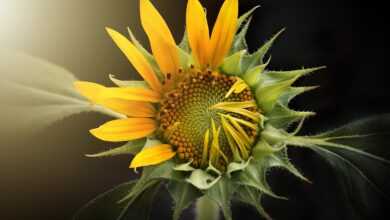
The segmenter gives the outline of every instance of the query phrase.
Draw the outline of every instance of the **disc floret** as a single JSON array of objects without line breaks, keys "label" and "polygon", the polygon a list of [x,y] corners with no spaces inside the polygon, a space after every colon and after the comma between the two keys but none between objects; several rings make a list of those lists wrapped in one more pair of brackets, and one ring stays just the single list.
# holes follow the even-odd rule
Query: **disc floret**
[{"label": "disc floret", "polygon": [[162,102],[159,113],[160,127],[160,133],[163,138],[177,150],[179,159],[185,162],[192,161],[191,166],[198,168],[206,168],[210,163],[219,169],[223,171],[230,162],[249,158],[251,145],[257,135],[258,129],[257,125],[259,112],[253,96],[249,88],[242,80],[237,77],[224,75],[218,72],[196,70],[195,68],[191,68],[186,74],[186,78],[179,82],[176,88],[166,95]]}]

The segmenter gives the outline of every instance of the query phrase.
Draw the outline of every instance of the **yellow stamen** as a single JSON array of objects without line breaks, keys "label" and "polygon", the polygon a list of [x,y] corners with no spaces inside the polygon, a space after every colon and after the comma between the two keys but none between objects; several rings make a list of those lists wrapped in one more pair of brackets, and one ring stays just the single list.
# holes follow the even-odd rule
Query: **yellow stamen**
[{"label": "yellow stamen", "polygon": [[208,165],[207,164],[208,149],[209,145],[209,135],[210,137],[209,133],[210,133],[208,128],[207,131],[205,133],[204,138],[204,142],[202,154],[202,162],[201,160],[202,166]]},{"label": "yellow stamen", "polygon": [[226,93],[225,98],[227,98],[234,92],[235,94],[239,94],[240,93],[249,87],[248,86],[242,79],[241,79],[237,77],[237,81],[231,86],[230,90]]}]

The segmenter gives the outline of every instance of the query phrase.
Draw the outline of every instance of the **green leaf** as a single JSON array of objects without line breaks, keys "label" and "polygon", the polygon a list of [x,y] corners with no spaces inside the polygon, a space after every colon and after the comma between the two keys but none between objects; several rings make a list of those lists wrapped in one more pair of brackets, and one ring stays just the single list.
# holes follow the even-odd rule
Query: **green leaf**
[{"label": "green leaf", "polygon": [[334,169],[337,175],[337,180],[344,188],[346,198],[352,201],[357,201],[358,209],[364,211],[370,208],[369,204],[366,205],[367,197],[371,196],[374,191],[383,196],[389,197],[388,178],[390,171],[390,162],[382,157],[369,153],[375,151],[378,155],[388,153],[387,143],[390,136],[390,114],[385,114],[364,119],[351,123],[334,130],[313,136],[302,136],[290,137],[287,142],[291,145],[307,147],[312,149],[324,158]]},{"label": "green leaf", "polygon": [[160,184],[154,184],[149,187],[141,193],[129,201],[127,205],[127,208],[123,210],[121,214],[116,220],[126,220],[130,219],[145,220],[149,220],[152,209],[153,202],[156,196],[157,197],[162,197],[158,193],[160,189]]},{"label": "green leaf", "polygon": [[246,186],[241,186],[237,191],[237,199],[242,202],[246,204],[248,204],[256,208],[257,212],[263,217],[267,220],[271,220],[272,219],[269,215],[264,209],[261,204],[261,200],[263,193],[260,191],[254,188]]},{"label": "green leaf", "polygon": [[224,216],[226,220],[232,220],[231,209],[230,207],[232,198],[235,191],[235,188],[231,180],[226,177],[222,177],[215,185],[208,190],[206,192],[207,197],[216,202],[221,209]]},{"label": "green leaf", "polygon": [[74,215],[73,220],[88,220],[92,219],[97,220],[114,220],[112,219],[120,220],[131,219],[127,217],[133,217],[132,219],[146,220],[149,218],[150,210],[154,196],[159,188],[158,186],[154,186],[147,190],[131,203],[118,203],[118,200],[128,193],[132,188],[135,185],[136,181],[131,181],[120,185],[98,196],[94,199],[89,202],[85,205]]},{"label": "green leaf", "polygon": [[73,218],[75,220],[87,220],[91,219],[102,220],[109,220],[114,219],[119,216],[122,212],[128,205],[125,203],[118,203],[116,202],[129,192],[134,185],[135,185],[136,181],[129,181],[131,182],[124,183],[98,196],[94,199],[89,202],[78,211]]},{"label": "green leaf", "polygon": [[0,60],[0,70],[2,77],[0,84],[0,108],[3,110],[0,119],[3,124],[7,124],[7,131],[12,132],[18,131],[18,135],[30,135],[41,130],[54,123],[72,115],[84,112],[94,111],[120,118],[122,115],[97,105],[93,105],[78,93],[75,89],[73,85],[77,79],[73,74],[64,68],[51,63],[45,60],[22,53],[13,51],[1,51],[0,56],[6,58]]},{"label": "green leaf", "polygon": [[168,185],[168,190],[174,201],[174,205],[173,220],[177,220],[179,219],[182,212],[184,210],[190,206],[196,199],[202,196],[202,193],[190,184],[185,182],[171,181]]},{"label": "green leaf", "polygon": [[120,80],[114,77],[116,76],[112,74],[109,74],[109,77],[112,82],[119,87],[134,87],[145,88],[149,88],[149,87],[145,81],[129,80]]},{"label": "green leaf", "polygon": [[286,128],[292,123],[303,119],[312,116],[316,115],[315,114],[314,112],[306,111],[295,111],[285,106],[278,102],[277,102],[272,110],[267,116],[267,123],[271,123],[273,127],[278,128]]},{"label": "green leaf", "polygon": [[163,179],[171,179],[172,177],[173,168],[175,164],[172,160],[170,160],[161,164],[150,166],[144,167],[142,174],[142,175],[130,192],[123,198],[122,198],[121,202],[125,201],[133,197],[142,192],[152,184],[156,182],[160,181]]},{"label": "green leaf", "polygon": [[242,59],[244,55],[247,52],[244,50],[237,52],[230,56],[224,59],[224,61],[221,67],[222,72],[226,73],[228,75],[239,76],[243,74],[243,71],[241,63],[242,63]]},{"label": "green leaf", "polygon": [[115,148],[109,150],[94,154],[88,154],[85,156],[90,157],[104,157],[121,155],[126,154],[130,154],[134,155],[140,151],[144,147],[146,142],[146,138],[141,138],[143,139],[139,139],[127,142],[127,143],[119,147]]}]

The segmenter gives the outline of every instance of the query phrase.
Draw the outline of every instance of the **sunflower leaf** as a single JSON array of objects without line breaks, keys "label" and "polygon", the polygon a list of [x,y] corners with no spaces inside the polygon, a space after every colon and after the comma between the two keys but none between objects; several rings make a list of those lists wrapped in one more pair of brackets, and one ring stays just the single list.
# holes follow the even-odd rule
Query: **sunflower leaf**
[{"label": "sunflower leaf", "polygon": [[146,142],[146,138],[141,138],[143,139],[139,139],[132,141],[130,141],[123,145],[119,147],[114,148],[109,150],[98,153],[92,154],[88,154],[85,156],[90,157],[104,157],[121,155],[126,154],[131,154],[133,155],[139,152],[144,147]]},{"label": "sunflower leaf", "polygon": [[93,105],[78,93],[74,88],[73,83],[78,80],[71,72],[61,67],[42,59],[31,56],[23,53],[12,51],[1,51],[0,56],[5,58],[0,60],[0,71],[2,74],[2,79],[0,82],[0,91],[1,107],[4,111],[0,116],[1,121],[8,126],[8,131],[13,132],[17,130],[20,135],[29,135],[33,132],[37,132],[58,121],[75,114],[92,111],[98,112],[116,117],[121,117],[123,116],[100,106]]},{"label": "sunflower leaf", "polygon": [[264,209],[261,204],[261,200],[263,193],[260,191],[254,188],[246,186],[241,186],[237,192],[237,199],[242,202],[246,204],[248,204],[256,208],[257,212],[263,217],[267,220],[271,220],[272,219],[269,215]]},{"label": "sunflower leaf", "polygon": [[146,220],[149,216],[153,198],[155,195],[159,187],[155,186],[150,188],[140,195],[130,204],[130,201],[126,203],[118,203],[118,199],[119,200],[129,192],[136,183],[136,181],[134,180],[119,185],[112,189],[106,192],[101,194],[89,202],[85,205],[73,216],[73,220],[88,220],[92,219],[97,220],[110,220],[114,219],[118,220],[122,220],[130,216],[134,219]]},{"label": "sunflower leaf", "polygon": [[151,185],[164,179],[171,179],[172,177],[173,168],[175,164],[172,160],[169,160],[165,162],[158,165],[151,166],[145,167],[140,178],[132,189],[120,202],[123,202],[137,195],[142,192]]},{"label": "sunflower leaf", "polygon": [[258,5],[254,7],[239,17],[237,24],[237,29],[238,31],[241,27],[242,29],[242,25],[248,23],[247,21],[256,9],[260,7],[259,5]]},{"label": "sunflower leaf", "polygon": [[374,152],[378,155],[385,156],[389,156],[386,146],[390,135],[390,114],[385,114],[364,119],[354,122],[328,132],[313,136],[308,136],[290,137],[287,142],[291,145],[311,148],[327,161],[334,169],[337,176],[337,180],[343,188],[344,196],[356,206],[355,209],[369,214],[371,206],[366,201],[373,201],[372,197],[375,195],[389,198],[390,192],[388,185],[388,177],[390,173],[390,161],[368,152]]},{"label": "sunflower leaf", "polygon": [[206,191],[206,196],[212,200],[216,202],[221,209],[224,216],[226,220],[230,220],[232,219],[231,208],[231,202],[233,195],[235,191],[235,187],[232,182],[231,180],[226,177],[222,177],[216,184]]},{"label": "sunflower leaf", "polygon": [[177,220],[179,219],[182,212],[184,210],[190,206],[192,202],[193,202],[198,198],[202,196],[202,193],[193,186],[191,184],[183,182],[171,181],[168,185],[168,190],[174,201],[174,205],[173,220]]}]

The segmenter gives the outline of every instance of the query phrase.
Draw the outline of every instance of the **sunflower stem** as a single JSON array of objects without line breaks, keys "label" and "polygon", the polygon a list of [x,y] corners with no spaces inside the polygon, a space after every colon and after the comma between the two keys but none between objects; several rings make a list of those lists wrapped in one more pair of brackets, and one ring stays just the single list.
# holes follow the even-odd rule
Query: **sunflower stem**
[{"label": "sunflower stem", "polygon": [[204,197],[199,198],[196,203],[196,220],[218,220],[219,218],[219,208],[217,204],[206,196],[202,196]]}]

